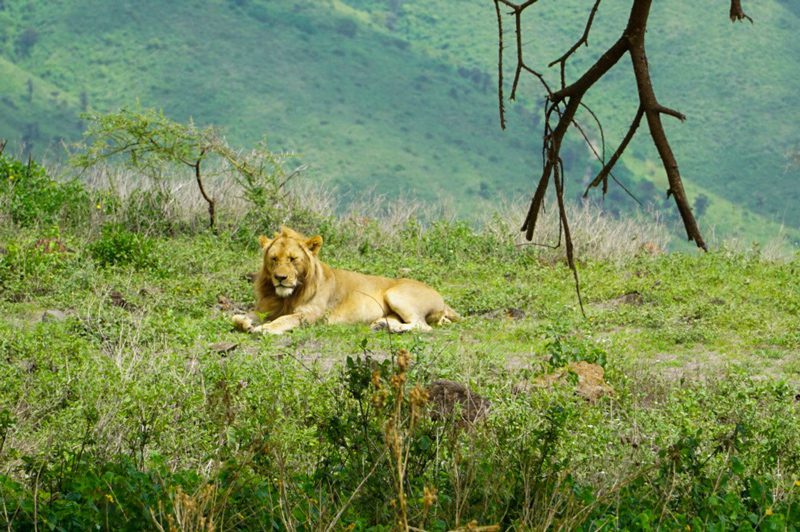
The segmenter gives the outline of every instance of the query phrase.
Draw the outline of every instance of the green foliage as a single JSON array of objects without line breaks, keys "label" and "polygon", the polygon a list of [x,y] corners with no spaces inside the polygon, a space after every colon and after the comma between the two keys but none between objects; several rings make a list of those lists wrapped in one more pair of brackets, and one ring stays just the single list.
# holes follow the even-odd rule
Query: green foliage
[{"label": "green foliage", "polygon": [[84,116],[90,122],[85,135],[87,143],[79,146],[71,159],[72,164],[85,168],[121,158],[123,163],[133,169],[144,172],[156,181],[156,192],[142,192],[144,201],[139,203],[144,211],[129,213],[137,217],[150,214],[165,214],[148,212],[162,209],[166,199],[160,186],[165,171],[181,168],[192,173],[204,200],[208,203],[210,227],[214,228],[216,221],[216,201],[206,189],[209,166],[216,173],[233,177],[242,188],[244,198],[251,203],[247,221],[250,225],[260,222],[272,222],[288,210],[282,189],[285,183],[303,169],[299,168],[290,174],[285,174],[282,164],[286,155],[272,153],[263,142],[250,151],[236,150],[229,145],[214,127],[199,128],[191,120],[185,124],[176,122],[166,117],[163,112],[152,109],[123,109],[112,113],[90,113]]},{"label": "green foliage", "polygon": [[[357,0],[318,4],[258,0],[218,2],[199,13],[189,1],[167,6],[154,2],[141,12],[128,5],[103,4],[94,0],[68,0],[58,5],[5,3],[0,32],[8,36],[0,66],[0,137],[26,142],[39,154],[62,139],[77,140],[85,127],[79,116],[87,100],[94,111],[106,112],[138,100],[165,110],[170,120],[220,125],[233,145],[251,146],[267,132],[275,150],[302,150],[302,158],[347,195],[371,188],[381,194],[436,200],[443,195],[452,197],[460,215],[481,213],[488,197],[522,197],[529,193],[528,171],[537,168],[540,108],[536,102],[543,94],[533,79],[521,80],[529,95],[508,106],[508,132],[499,135],[495,91],[497,29],[494,13],[481,2],[455,3],[442,6],[421,0],[386,3]],[[800,123],[794,74],[798,70],[797,9],[792,1],[768,0],[753,14],[757,25],[731,24],[716,5],[699,2],[684,6],[669,4],[653,10],[651,22],[659,34],[647,42],[657,93],[690,118],[686,125],[670,129],[670,138],[686,179],[691,202],[702,193],[710,199],[702,222],[722,233],[767,240],[785,223],[791,238],[796,240],[797,167],[787,165],[786,153],[796,147],[795,124]],[[613,150],[636,112],[625,64],[587,103],[603,120],[607,151]],[[579,36],[587,13],[553,4],[526,13],[524,25],[546,24],[552,31],[535,33],[535,62],[547,61],[564,53],[566,36]],[[657,156],[645,135],[632,146],[617,175],[637,197],[672,214],[672,205],[662,207],[664,177],[653,170]],[[605,5],[592,28],[593,46],[574,54],[572,80],[620,33],[628,5]],[[578,134],[565,145],[567,188],[577,193],[590,160]],[[30,27],[39,32],[27,58],[15,55],[16,40]],[[610,187],[609,211],[628,211],[635,206],[618,187]],[[559,85],[558,70],[540,67],[551,86]],[[579,117],[595,141],[599,135],[588,116]],[[198,26],[226,39],[206,39],[195,31]],[[752,190],[767,175],[773,186]],[[79,46],[83,54],[51,53]],[[771,80],[775,90],[765,90],[758,80]],[[752,135],[730,137],[729,131],[746,131]],[[699,34],[706,45],[691,49]],[[772,38],[762,39],[766,27]]]},{"label": "green foliage", "polygon": [[154,241],[150,238],[130,231],[118,224],[108,224],[103,226],[101,237],[87,246],[87,250],[92,258],[100,265],[104,267],[113,266],[132,266],[138,269],[154,268],[158,263],[154,247]]},{"label": "green foliage", "polygon": [[75,166],[90,167],[115,156],[124,157],[124,162],[134,168],[148,170],[151,175],[158,177],[168,168],[176,164],[183,164],[190,166],[203,159],[220,140],[216,131],[211,127],[199,128],[191,121],[184,125],[169,119],[160,111],[153,109],[131,109],[123,108],[117,112],[109,113],[88,113],[83,117],[89,123],[85,135],[88,141],[81,150],[74,154],[71,161]]},{"label": "green foliage", "polygon": [[555,368],[566,366],[571,363],[584,361],[605,367],[607,362],[607,354],[605,350],[590,339],[573,331],[569,331],[562,326],[548,326],[545,333],[547,340],[545,347],[546,352],[549,356],[548,363]]},{"label": "green foliage", "polygon": [[47,225],[56,224],[61,222],[74,223],[85,219],[89,210],[89,200],[88,193],[78,181],[59,182],[50,177],[42,166],[31,160],[27,164],[6,155],[0,149],[0,209],[8,213],[13,221],[20,226]]},{"label": "green foliage", "polygon": [[[229,312],[252,305],[252,286],[246,276],[259,266],[259,253],[221,222],[222,231],[150,237],[146,219],[157,214],[163,200],[155,189],[123,199],[100,190],[96,195],[102,230],[0,226],[0,509],[0,526],[7,528],[117,529],[168,528],[262,529],[389,528],[404,519],[413,527],[446,531],[475,521],[508,529],[739,529],[796,530],[800,509],[800,406],[795,397],[800,370],[795,361],[800,294],[795,289],[800,257],[782,262],[766,261],[759,250],[633,256],[608,262],[588,260],[580,266],[588,320],[578,312],[570,270],[536,247],[517,248],[503,234],[452,222],[408,223],[394,235],[382,232],[380,221],[330,218],[317,213],[288,215],[292,226],[324,235],[323,259],[331,265],[374,274],[422,279],[436,287],[464,319],[426,334],[391,335],[369,331],[366,325],[312,325],[278,338],[248,336],[232,330]],[[571,378],[552,387],[537,387],[538,379],[576,360],[601,364],[614,393],[592,403],[577,395]],[[461,383],[490,402],[489,411],[474,424],[460,418],[465,406],[454,404],[452,416],[430,416],[433,399],[425,387],[437,379]],[[159,235],[167,235],[180,222],[165,213]],[[63,320],[42,320],[43,309],[62,309]]]},{"label": "green foliage", "polygon": [[36,239],[24,238],[8,239],[3,247],[3,251],[0,255],[0,295],[6,297],[25,299],[31,294],[40,294],[49,292],[53,283],[60,279],[66,269],[78,259],[70,251],[67,245],[56,230],[38,233]]}]

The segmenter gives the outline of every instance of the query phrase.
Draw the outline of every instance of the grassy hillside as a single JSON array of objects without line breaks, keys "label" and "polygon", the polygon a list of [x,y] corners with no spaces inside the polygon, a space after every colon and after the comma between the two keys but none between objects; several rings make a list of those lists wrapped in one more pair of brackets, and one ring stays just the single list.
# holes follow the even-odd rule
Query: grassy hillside
[{"label": "grassy hillside", "polygon": [[[793,227],[800,225],[800,214],[793,207],[800,199],[800,190],[796,185],[800,169],[787,167],[786,153],[800,144],[798,94],[795,89],[800,83],[800,45],[794,37],[800,26],[797,8],[793,3],[773,0],[746,6],[756,24],[730,24],[725,6],[687,1],[653,3],[647,48],[656,90],[662,102],[682,111],[688,118],[685,124],[667,121],[668,132],[686,180],[736,204]],[[442,5],[414,1],[402,3],[397,30],[417,48],[437,57],[465,63],[491,73],[496,61],[496,26],[490,9],[481,2]],[[582,32],[588,7],[578,0],[561,2],[545,2],[526,12],[524,49],[530,62],[544,72],[552,85],[558,85],[557,69],[546,70],[546,64],[567,49]],[[633,76],[625,59],[587,101],[606,124],[606,136],[613,148],[624,133],[636,109]],[[594,23],[589,48],[581,48],[567,74],[573,78],[583,72],[620,34],[625,24],[629,2],[604,2]],[[541,100],[543,93],[535,78],[524,80],[521,99],[531,105]],[[656,153],[647,134],[632,146],[638,159],[656,159]],[[512,39],[512,19],[506,19],[507,38]],[[374,2],[353,2],[366,9]],[[657,182],[664,188],[663,171]],[[582,176],[580,166],[572,171]],[[516,59],[510,52],[507,62]]]},{"label": "grassy hillside", "polygon": [[[82,93],[92,109],[107,109],[140,101],[143,106],[163,107],[172,118],[222,125],[233,143],[253,143],[265,135],[273,148],[297,151],[304,162],[311,163],[320,177],[329,177],[345,193],[371,187],[380,192],[411,195],[430,200],[447,194],[466,202],[498,192],[522,192],[526,185],[519,172],[535,161],[520,141],[509,149],[492,133],[496,123],[489,86],[482,90],[457,75],[454,66],[410,52],[407,43],[353,17],[354,13],[325,4],[315,7],[302,2],[209,2],[201,9],[190,2],[168,5],[158,2],[128,6],[116,3],[73,1],[55,11],[43,5],[17,12],[8,8],[17,28],[36,27],[40,37],[24,58],[11,53],[20,68],[37,73],[71,93],[76,102]],[[13,124],[0,125],[0,134],[14,137]],[[74,129],[64,129],[60,135],[74,137]],[[24,77],[15,92],[24,94]],[[52,140],[43,134],[39,143]]]},{"label": "grassy hillside", "polygon": [[[371,332],[366,325],[309,325],[282,337],[252,336],[232,330],[231,314],[254,304],[247,274],[259,267],[258,253],[250,213],[221,211],[220,234],[205,233],[203,209],[177,211],[172,197],[120,196],[113,190],[84,190],[52,182],[40,173],[23,178],[25,164],[15,164],[11,173],[0,165],[0,453],[0,526],[16,530],[43,528],[76,530],[389,529],[405,516],[412,527],[447,531],[472,523],[510,529],[728,529],[795,530],[800,518],[800,400],[798,256],[774,262],[757,252],[726,248],[707,254],[651,254],[613,238],[619,231],[612,219],[591,241],[618,245],[603,257],[584,248],[580,268],[587,317],[578,312],[571,273],[552,250],[516,246],[511,227],[496,224],[482,231],[440,220],[424,230],[412,219],[382,230],[388,220],[274,212],[292,223],[319,227],[325,239],[321,257],[332,265],[377,274],[421,278],[437,288],[465,319],[427,334],[390,335]],[[433,394],[433,384],[444,379],[486,399],[490,407],[479,418],[469,415],[469,403],[450,404]],[[28,195],[35,185],[48,194]]]},{"label": "grassy hillside", "polygon": [[[419,0],[372,2],[357,0],[318,2],[248,0],[123,3],[94,0],[68,0],[58,4],[5,2],[0,13],[0,136],[30,142],[39,152],[59,140],[78,138],[80,109],[107,110],[136,103],[164,109],[171,118],[222,125],[233,143],[250,144],[266,135],[273,148],[294,150],[313,167],[315,178],[338,185],[345,200],[351,192],[369,190],[430,200],[450,197],[461,215],[470,215],[498,196],[525,197],[538,166],[538,114],[541,91],[531,80],[524,81],[520,104],[510,106],[510,131],[499,132],[495,91],[496,30],[492,4],[480,1],[437,4]],[[701,224],[724,234],[764,239],[786,224],[795,240],[800,221],[796,208],[798,170],[786,168],[785,152],[798,142],[798,45],[794,36],[800,24],[792,3],[769,0],[747,8],[758,23],[732,26],[720,7],[686,1],[655,6],[649,40],[656,86],[663,100],[690,116],[686,124],[670,124],[670,131],[686,180],[713,202]],[[584,7],[578,0],[538,5],[525,50],[540,64],[568,45],[582,28]],[[618,139],[632,114],[630,75],[614,75],[590,101],[606,122],[609,140]],[[634,145],[626,168],[619,171],[645,201],[660,203],[665,181],[660,173],[637,173],[656,157],[646,137]],[[589,48],[578,55],[573,75],[618,34],[628,3],[608,0],[599,14]],[[576,194],[593,164],[575,138],[567,156]],[[630,210],[634,204],[620,195],[611,208]]]}]

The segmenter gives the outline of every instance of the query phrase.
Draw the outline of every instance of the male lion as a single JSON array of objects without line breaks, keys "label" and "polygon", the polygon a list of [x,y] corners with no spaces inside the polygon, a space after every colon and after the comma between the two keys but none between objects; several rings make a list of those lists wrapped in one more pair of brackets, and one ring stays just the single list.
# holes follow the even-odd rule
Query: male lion
[{"label": "male lion", "polygon": [[308,238],[284,226],[272,239],[260,235],[259,240],[263,253],[263,265],[255,281],[256,311],[265,314],[268,321],[256,327],[248,315],[237,315],[232,319],[237,328],[254,333],[282,334],[303,324],[323,320],[328,323],[370,323],[374,330],[386,328],[391,332],[398,333],[413,330],[430,331],[430,324],[442,324],[458,320],[458,314],[446,304],[438,292],[425,284],[411,279],[391,279],[332,268],[322,262],[318,257],[323,241],[321,235]]}]

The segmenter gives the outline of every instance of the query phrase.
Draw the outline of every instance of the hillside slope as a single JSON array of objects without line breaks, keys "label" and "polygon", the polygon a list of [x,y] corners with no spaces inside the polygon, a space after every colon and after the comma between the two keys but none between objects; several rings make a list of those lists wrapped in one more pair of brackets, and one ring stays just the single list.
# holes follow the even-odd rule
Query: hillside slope
[{"label": "hillside slope", "polygon": [[[756,23],[730,24],[726,7],[712,3],[679,1],[654,3],[648,35],[648,54],[657,93],[663,103],[682,111],[688,118],[684,124],[666,120],[669,136],[687,181],[772,219],[796,227],[800,226],[800,212],[793,208],[800,199],[800,188],[796,186],[800,168],[788,168],[786,153],[800,146],[800,92],[800,44],[795,37],[800,27],[800,11],[794,2],[773,0],[746,5]],[[420,1],[404,2],[398,21],[398,33],[433,56],[470,63],[473,68],[489,72],[495,69],[497,32],[493,12],[480,2],[439,5]],[[551,84],[558,86],[558,68],[546,69],[547,63],[556,58],[581,35],[588,12],[586,2],[568,0],[557,2],[544,2],[527,11],[524,20],[524,48],[527,62],[543,71]],[[635,85],[627,58],[622,61],[586,100],[602,119],[612,149],[623,135],[636,110]],[[604,1],[593,25],[588,47],[580,48],[572,68],[567,70],[567,79],[575,79],[622,33],[630,5],[629,1]],[[523,79],[520,101],[537,109],[544,94],[536,79]],[[648,136],[641,133],[630,154],[641,160],[658,158]],[[506,39],[513,38],[513,18],[506,17]],[[511,39],[507,44],[507,62],[512,65],[515,60]],[[373,4],[364,0],[350,0],[364,9]]]},{"label": "hillside slope", "polygon": [[[190,1],[166,6],[159,2],[131,5],[97,0],[73,0],[56,9],[40,6],[12,15],[17,28],[35,28],[39,36],[26,55],[7,52],[19,67],[74,95],[73,113],[81,100],[99,111],[140,101],[145,106],[163,107],[171,117],[221,125],[233,142],[251,144],[266,135],[272,147],[292,150],[345,190],[372,187],[381,192],[410,195],[430,200],[446,193],[462,201],[497,189],[507,194],[522,192],[527,185],[518,174],[534,163],[534,156],[519,141],[508,147],[488,132],[497,128],[490,86],[480,90],[457,74],[454,66],[411,52],[406,43],[354,18],[354,13],[327,6],[314,9],[300,2],[245,2],[242,7],[222,2],[205,3],[202,10]],[[51,129],[42,128],[33,142],[40,147],[60,137],[75,138],[74,120],[56,122]],[[17,109],[6,106],[4,117],[25,115],[25,76],[10,92]],[[20,138],[16,124],[5,118],[0,126],[0,135]],[[46,122],[36,115],[26,120]]]},{"label": "hillside slope", "polygon": [[[126,3],[96,0],[66,0],[57,5],[5,3],[0,13],[0,137],[31,144],[39,153],[62,139],[75,140],[83,129],[78,116],[82,109],[108,110],[137,104],[162,108],[171,118],[221,125],[232,142],[248,145],[266,135],[272,148],[296,150],[303,161],[312,164],[314,177],[336,184],[343,196],[366,189],[427,200],[451,197],[461,215],[476,212],[487,199],[527,196],[539,161],[539,88],[530,79],[524,82],[519,104],[510,105],[509,131],[499,131],[495,94],[496,28],[491,2],[432,3],[417,0],[395,1],[336,0],[311,4],[299,1],[235,0]],[[684,1],[655,5],[649,40],[656,87],[663,100],[689,115],[686,124],[668,124],[682,169],[695,194],[704,194],[712,203],[701,223],[722,233],[764,238],[776,233],[781,223],[800,229],[800,212],[792,208],[800,198],[795,182],[800,171],[787,168],[785,153],[799,143],[800,95],[793,89],[800,81],[800,45],[794,37],[800,18],[791,3],[770,0],[748,7],[757,24],[730,25],[723,8]],[[541,4],[526,23],[531,25],[525,52],[542,64],[570,43],[582,29],[585,7],[577,0]],[[630,77],[623,65],[589,101],[605,121],[610,142],[619,138],[632,113]],[[643,199],[661,203],[665,181],[659,171],[643,172],[657,156],[644,135],[634,146],[621,174]],[[589,48],[577,54],[574,75],[618,35],[629,2],[607,0],[598,16]],[[580,182],[593,170],[586,151],[574,138],[567,159],[571,178]],[[620,195],[612,207],[625,209],[634,204]]]}]

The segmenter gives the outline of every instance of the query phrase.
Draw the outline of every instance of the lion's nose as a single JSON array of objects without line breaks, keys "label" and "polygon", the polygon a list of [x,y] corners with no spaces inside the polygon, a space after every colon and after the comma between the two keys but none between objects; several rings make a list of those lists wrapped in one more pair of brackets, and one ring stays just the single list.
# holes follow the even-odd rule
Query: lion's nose
[{"label": "lion's nose", "polygon": [[284,281],[287,277],[286,275],[279,275],[275,274],[274,277],[278,282],[280,282]]}]

